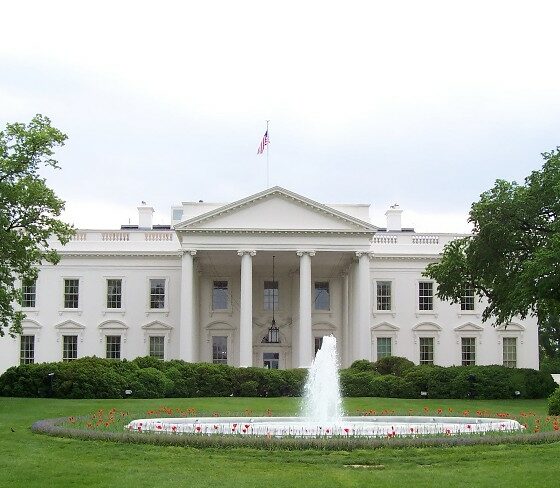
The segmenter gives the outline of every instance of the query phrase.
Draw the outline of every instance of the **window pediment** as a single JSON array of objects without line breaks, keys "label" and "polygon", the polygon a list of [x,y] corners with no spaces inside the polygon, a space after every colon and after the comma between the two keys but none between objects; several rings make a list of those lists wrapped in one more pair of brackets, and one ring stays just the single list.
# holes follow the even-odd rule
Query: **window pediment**
[{"label": "window pediment", "polygon": [[455,333],[456,332],[481,332],[485,329],[482,326],[475,324],[471,322],[467,322],[467,323],[461,325],[454,328]]},{"label": "window pediment", "polygon": [[149,323],[142,326],[141,328],[145,330],[146,331],[154,330],[155,331],[169,331],[173,329],[173,327],[159,321],[153,321]]},{"label": "window pediment", "polygon": [[55,329],[60,330],[84,330],[86,327],[83,325],[76,322],[72,320],[67,320],[57,325],[56,324]]},{"label": "window pediment", "polygon": [[442,327],[435,323],[431,322],[425,322],[418,324],[413,327],[412,330],[416,332],[440,332],[442,331]]},{"label": "window pediment", "polygon": [[401,329],[399,327],[394,325],[387,322],[382,322],[382,323],[375,325],[371,327],[371,331],[375,333],[378,332],[397,332]]},{"label": "window pediment", "polygon": [[120,321],[114,320],[108,320],[99,324],[98,328],[102,330],[108,330],[117,329],[124,330],[128,329],[128,326],[124,323]]}]

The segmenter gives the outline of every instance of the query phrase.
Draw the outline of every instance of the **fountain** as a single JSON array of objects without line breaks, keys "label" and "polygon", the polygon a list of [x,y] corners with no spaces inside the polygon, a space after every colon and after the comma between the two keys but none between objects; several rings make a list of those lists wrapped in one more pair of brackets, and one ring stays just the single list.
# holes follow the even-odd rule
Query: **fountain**
[{"label": "fountain", "polygon": [[402,416],[353,416],[344,416],[340,391],[335,337],[331,335],[323,337],[323,342],[310,369],[306,384],[301,417],[224,417],[136,419],[125,427],[131,431],[148,432],[183,433],[205,435],[247,435],[275,437],[366,437],[370,438],[404,436],[415,437],[425,435],[453,435],[465,433],[482,433],[492,431],[520,431],[523,427],[516,420],[489,418]]}]

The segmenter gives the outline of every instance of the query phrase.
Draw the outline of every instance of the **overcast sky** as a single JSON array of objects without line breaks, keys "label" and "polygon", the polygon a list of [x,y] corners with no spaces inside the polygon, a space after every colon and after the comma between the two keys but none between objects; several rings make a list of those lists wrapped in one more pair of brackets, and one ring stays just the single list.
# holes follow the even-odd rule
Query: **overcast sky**
[{"label": "overcast sky", "polygon": [[384,211],[395,202],[402,206],[404,225],[415,225],[418,231],[467,231],[466,217],[471,203],[498,178],[519,181],[542,165],[541,153],[560,145],[560,75],[558,25],[560,1],[468,1],[292,1],[94,2],[20,1],[0,5],[0,125],[15,121],[26,122],[37,112],[48,116],[69,138],[65,147],[56,152],[63,170],[46,173],[49,183],[68,204],[65,218],[82,228],[114,228],[123,223],[137,222],[137,206],[143,199],[156,208],[156,223],[169,223],[170,206],[185,201],[233,201],[266,188],[266,158],[255,153],[270,118],[270,182],[324,203],[370,203],[373,223],[384,227]]}]

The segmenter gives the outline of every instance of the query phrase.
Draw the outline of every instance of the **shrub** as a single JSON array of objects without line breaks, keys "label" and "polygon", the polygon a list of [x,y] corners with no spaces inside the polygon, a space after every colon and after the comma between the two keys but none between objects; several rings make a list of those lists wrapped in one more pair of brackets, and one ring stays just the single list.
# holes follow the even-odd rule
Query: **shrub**
[{"label": "shrub", "polygon": [[371,362],[365,359],[361,359],[363,360],[357,360],[352,363],[350,367],[350,369],[360,371],[374,371],[375,369],[374,363]]},{"label": "shrub", "polygon": [[239,390],[239,395],[243,397],[253,397],[257,396],[257,395],[259,384],[257,381],[252,380],[241,383]]},{"label": "shrub", "polygon": [[552,393],[548,399],[548,414],[551,415],[560,416],[560,387],[557,387],[553,393]]},{"label": "shrub", "polygon": [[376,373],[372,371],[364,371],[349,369],[340,371],[340,383],[342,395],[348,397],[361,397],[372,396],[373,388],[371,383]]},{"label": "shrub", "polygon": [[391,374],[397,376],[401,377],[409,370],[415,367],[415,364],[411,361],[405,358],[396,356],[388,356],[380,359],[374,363],[371,363],[374,370],[383,375]]},{"label": "shrub", "polygon": [[370,383],[371,387],[371,396],[391,398],[410,398],[414,396],[414,392],[411,384],[407,379],[391,375],[384,375],[382,376],[375,376],[372,378]]},{"label": "shrub", "polygon": [[544,373],[553,374],[560,374],[560,357],[555,359],[547,358],[543,358],[540,362],[540,371]]},{"label": "shrub", "polygon": [[173,390],[173,382],[161,371],[155,368],[148,367],[143,369],[138,369],[128,382],[128,389],[132,390],[132,396],[136,398],[162,398],[164,397]]}]

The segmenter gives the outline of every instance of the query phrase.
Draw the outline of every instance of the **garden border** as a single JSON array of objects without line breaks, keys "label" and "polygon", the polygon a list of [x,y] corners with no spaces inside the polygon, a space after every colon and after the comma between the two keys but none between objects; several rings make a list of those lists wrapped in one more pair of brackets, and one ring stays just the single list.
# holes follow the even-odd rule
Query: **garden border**
[{"label": "garden border", "polygon": [[358,449],[398,448],[417,447],[449,447],[483,445],[523,444],[527,445],[560,442],[560,431],[500,435],[427,437],[405,438],[383,438],[375,439],[353,438],[277,438],[237,436],[225,436],[193,434],[142,433],[128,432],[111,432],[95,431],[64,427],[62,423],[68,420],[68,417],[37,420],[31,427],[31,431],[38,434],[83,440],[99,440],[135,444],[143,444],[200,448],[219,448],[242,447],[270,450],[299,450],[350,451]]}]

